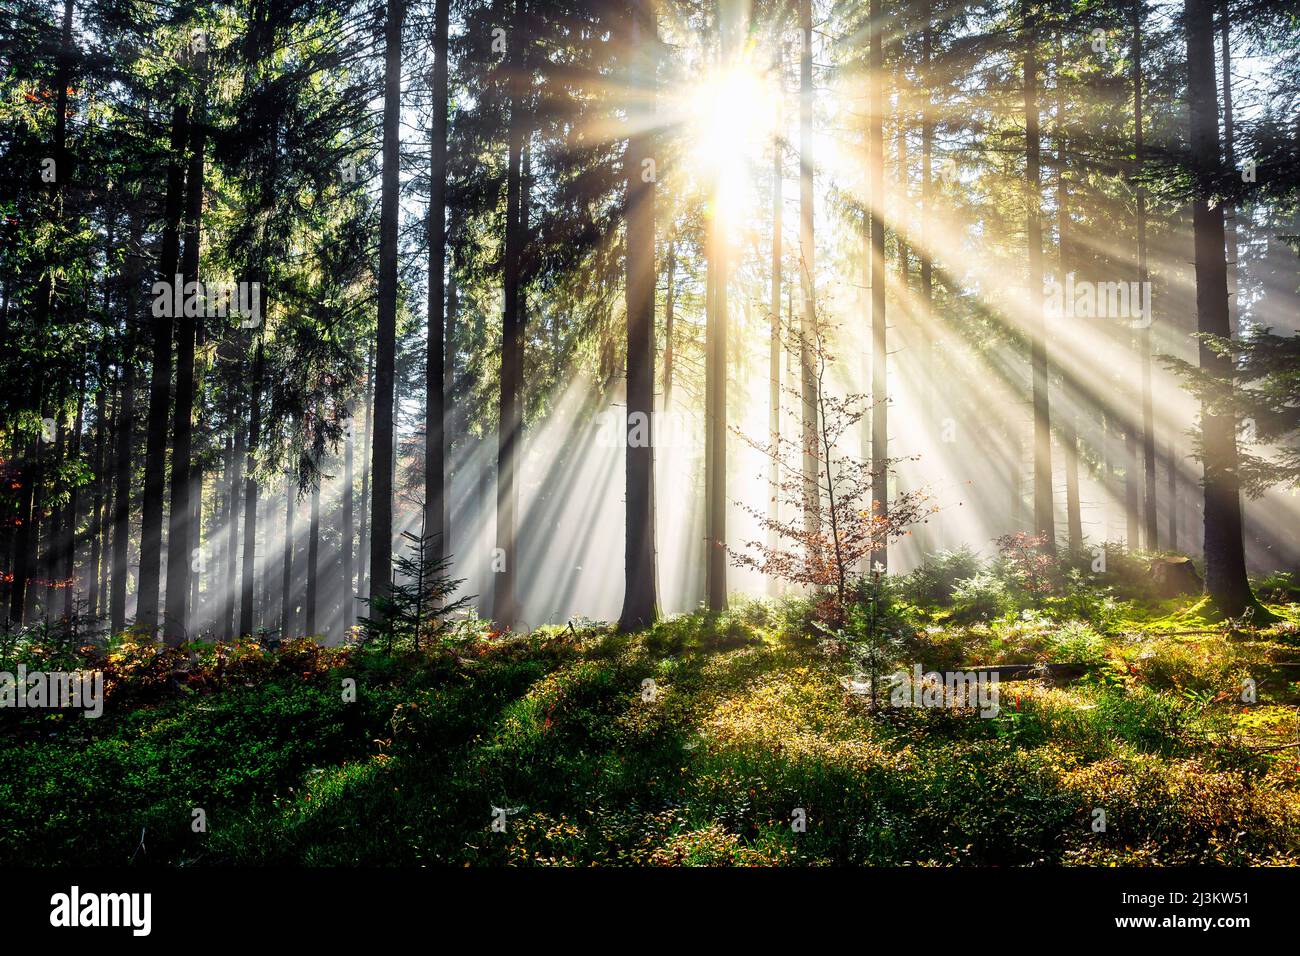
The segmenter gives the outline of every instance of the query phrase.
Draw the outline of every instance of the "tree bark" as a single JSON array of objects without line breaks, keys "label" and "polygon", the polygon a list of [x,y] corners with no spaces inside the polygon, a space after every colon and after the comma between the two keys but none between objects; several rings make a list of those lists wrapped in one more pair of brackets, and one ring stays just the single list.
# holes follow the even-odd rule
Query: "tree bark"
[{"label": "tree bark", "polygon": [[628,12],[628,73],[634,104],[629,111],[630,133],[625,151],[626,203],[626,280],[625,293],[627,322],[626,380],[627,384],[626,461],[625,594],[619,629],[630,631],[648,627],[658,617],[655,564],[654,493],[655,275],[655,176],[645,162],[654,163],[651,123],[654,111],[655,65],[658,36],[652,6],[645,0],[630,0]]},{"label": "tree bark", "polygon": [[[1236,167],[1234,111],[1232,77],[1230,10],[1228,0],[1220,0],[1221,54],[1223,81],[1223,123],[1225,167],[1230,171]],[[1228,277],[1228,288],[1229,328],[1234,336],[1237,330],[1239,305],[1237,272],[1238,254],[1237,211],[1234,203],[1226,200],[1224,208]]]},{"label": "tree bark", "polygon": [[[165,602],[163,633],[165,643],[174,647],[188,638],[190,629],[191,567],[198,536],[192,526],[193,463],[192,458],[193,420],[196,384],[195,375],[195,357],[198,333],[198,316],[183,314],[178,317],[176,341],[176,386],[172,425],[172,452]],[[199,282],[201,227],[204,184],[204,139],[203,94],[199,92],[189,126],[189,153],[185,187],[184,250],[181,266],[184,288]],[[205,72],[206,53],[199,53],[199,75]]]},{"label": "tree bark", "polygon": [[320,479],[319,474],[312,487],[309,536],[306,576],[305,607],[305,635],[313,638],[317,636],[317,619],[320,525]]},{"label": "tree bark", "polygon": [[[728,602],[727,567],[727,421],[728,263],[726,230],[718,215],[708,217],[706,228],[705,428],[705,584],[707,605],[711,611],[725,610]],[[720,9],[719,28],[721,62],[726,63],[730,49],[731,26]],[[715,180],[712,186],[716,198],[720,184]]]},{"label": "tree bark", "polygon": [[340,499],[340,557],[342,577],[342,588],[340,613],[341,629],[345,633],[352,624],[355,605],[353,548],[355,535],[354,520],[354,421],[353,410],[349,408],[349,418],[345,435],[344,452],[344,471]]},{"label": "tree bark", "polygon": [[[1156,472],[1156,448],[1153,403],[1152,374],[1152,324],[1155,316],[1144,316],[1140,332],[1141,374],[1141,397],[1143,442],[1145,547],[1153,552],[1159,548]],[[1141,176],[1145,168],[1145,158],[1143,106],[1142,21],[1144,0],[1133,0],[1132,13],[1133,37],[1133,67],[1136,174]],[[1136,188],[1139,282],[1149,282],[1147,239],[1146,191],[1140,180]]]},{"label": "tree bark", "polygon": [[[1056,120],[1057,160],[1056,181],[1058,216],[1058,280],[1063,286],[1072,261],[1070,241],[1071,232],[1070,197],[1066,174],[1069,161],[1065,92],[1061,80],[1064,62],[1062,33],[1057,31],[1057,62]],[[1079,447],[1076,402],[1068,402],[1064,415],[1059,417],[1066,490],[1067,546],[1072,553],[1076,553],[1083,548],[1079,478]],[[1074,319],[1063,315],[1060,320],[1063,324]],[[1077,388],[1066,395],[1077,395]]]},{"label": "tree bark", "polygon": [[[60,545],[61,569],[60,573],[64,590],[64,596],[62,619],[71,623],[76,610],[75,603],[76,594],[75,579],[76,535],[80,507],[80,488],[75,483],[70,490],[68,504],[65,510]],[[78,397],[73,429],[69,439],[68,460],[73,461],[80,460],[85,402],[85,381],[84,373],[78,388]]]},{"label": "tree bark", "polygon": [[236,607],[238,586],[240,502],[243,492],[243,466],[247,450],[247,432],[243,426],[237,428],[229,468],[225,533],[226,542],[225,563],[224,606],[222,612],[222,634],[228,638],[236,637],[240,633],[236,628],[238,621]]},{"label": "tree bark", "polygon": [[444,521],[446,510],[445,468],[445,357],[444,274],[446,253],[445,188],[447,157],[448,59],[449,0],[437,0],[434,13],[434,62],[431,80],[430,198],[427,220],[428,268],[426,387],[424,534],[437,536],[432,546],[440,556],[448,553]]},{"label": "tree bark", "polygon": [[1024,108],[1026,123],[1026,196],[1027,213],[1029,333],[1034,427],[1034,533],[1044,536],[1044,551],[1054,554],[1056,548],[1052,475],[1048,361],[1045,325],[1042,304],[1043,273],[1041,215],[1041,157],[1039,109],[1037,99],[1038,62],[1036,45],[1038,34],[1036,18],[1026,0],[1023,6],[1024,54]]},{"label": "tree bark", "polygon": [[[368,572],[369,564],[366,558],[369,553],[370,478],[372,467],[371,455],[363,453],[362,483],[360,493],[360,527],[357,554],[362,556],[358,563],[356,589],[356,598],[360,600],[368,597]],[[371,449],[373,434],[374,383],[374,350],[372,346],[368,353],[366,382],[365,425],[365,436],[362,442],[362,449]],[[354,603],[349,614],[355,616],[357,607]]]},{"label": "tree bark", "polygon": [[[870,198],[870,284],[872,356],[871,393],[871,464],[873,513],[880,518],[888,516],[888,343],[886,301],[884,154],[883,126],[885,105],[884,84],[883,28],[879,0],[871,0],[870,9],[871,32],[869,51],[870,84],[868,114],[868,191]],[[872,552],[869,558],[873,571],[878,564],[882,570],[888,570],[888,547],[882,542]]]},{"label": "tree bark", "polygon": [[522,427],[523,329],[524,322],[521,288],[521,260],[524,250],[524,232],[527,225],[521,213],[522,201],[521,163],[525,137],[524,18],[524,0],[515,0],[509,54],[513,67],[510,72],[504,277],[504,298],[498,438],[496,556],[493,563],[495,578],[493,617],[500,627],[515,625],[518,612],[516,577],[517,549],[517,470]]},{"label": "tree bark", "polygon": [[99,572],[101,560],[104,497],[107,484],[105,453],[105,441],[107,420],[107,394],[111,386],[108,381],[107,362],[101,352],[98,366],[95,411],[94,489],[91,504],[87,535],[90,548],[85,574],[87,589],[87,614],[92,620],[99,617],[101,594],[99,586]]},{"label": "tree bark", "polygon": [[129,356],[123,362],[123,393],[117,428],[115,460],[115,487],[112,514],[112,568],[109,616],[111,635],[120,634],[126,627],[126,605],[129,571],[130,518],[132,459],[132,442],[134,426],[136,371]]},{"label": "tree bark", "polygon": [[[1230,334],[1223,206],[1209,198],[1221,171],[1215,72],[1212,0],[1184,0],[1191,156],[1202,192],[1194,204],[1193,221],[1198,328],[1201,333],[1226,338]],[[1206,589],[1219,613],[1235,618],[1256,605],[1247,577],[1244,555],[1234,413],[1207,399],[1202,402],[1201,419],[1204,474],[1204,547],[1206,562]],[[1199,345],[1200,368],[1231,386],[1232,360],[1215,352],[1204,340]]]},{"label": "tree bark", "polygon": [[293,621],[293,559],[295,547],[294,534],[295,509],[297,493],[297,482],[294,474],[288,473],[285,477],[285,530],[283,546],[280,633],[281,639],[288,639]]},{"label": "tree bark", "polygon": [[[781,106],[784,90],[779,88],[772,141],[773,160],[772,173],[772,237],[770,265],[769,332],[769,442],[773,453],[769,462],[768,487],[768,517],[772,524],[767,537],[769,551],[774,552],[779,543],[775,523],[779,520],[780,502],[781,373],[782,343],[781,315],[783,274],[782,265],[784,166],[783,168]],[[783,66],[780,48],[780,33],[777,29],[774,69],[778,84],[782,86]],[[775,575],[768,575],[767,586],[768,594],[774,596],[780,594],[781,582]]]},{"label": "tree bark", "polygon": [[261,437],[262,397],[262,381],[264,369],[264,353],[262,340],[259,335],[254,358],[250,402],[250,414],[244,484],[244,526],[242,555],[239,635],[252,635],[254,628],[254,599],[256,576],[256,545],[259,514],[259,485],[256,474],[256,452]]},{"label": "tree bark", "polygon": [[[152,366],[146,444],[136,621],[138,627],[151,637],[157,635],[161,574],[162,533],[168,417],[172,368],[172,340],[176,317],[155,314],[153,323]],[[178,100],[173,111],[162,241],[159,264],[159,281],[163,288],[162,295],[169,295],[175,282],[180,250],[180,224],[184,201],[185,173],[184,154],[189,138],[189,106]],[[163,311],[155,300],[154,312]]]},{"label": "tree bark", "polygon": [[388,0],[385,34],[385,91],[383,121],[383,157],[379,256],[378,317],[376,342],[375,417],[372,454],[374,477],[372,510],[373,532],[370,549],[371,596],[381,604],[371,607],[371,615],[378,623],[384,619],[383,603],[390,596],[392,557],[394,447],[394,384],[395,343],[398,290],[398,232],[399,218],[402,30],[406,7],[405,0]]}]

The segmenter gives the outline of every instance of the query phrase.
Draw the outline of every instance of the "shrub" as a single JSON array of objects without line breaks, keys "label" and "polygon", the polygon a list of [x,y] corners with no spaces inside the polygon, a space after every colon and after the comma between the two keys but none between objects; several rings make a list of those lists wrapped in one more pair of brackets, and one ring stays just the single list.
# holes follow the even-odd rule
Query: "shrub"
[{"label": "shrub", "polygon": [[1105,661],[1105,644],[1103,638],[1090,625],[1078,620],[1067,622],[1049,637],[1050,652],[1058,663],[1080,663],[1095,664]]},{"label": "shrub", "polygon": [[926,561],[903,578],[900,584],[900,593],[907,600],[919,606],[950,605],[958,582],[971,578],[983,569],[983,560],[966,545],[956,550],[946,550],[929,556]]},{"label": "shrub", "polygon": [[1272,603],[1280,603],[1291,604],[1300,603],[1300,583],[1292,572],[1286,571],[1276,571],[1257,581],[1256,592],[1260,600]]},{"label": "shrub", "polygon": [[960,622],[987,621],[1014,611],[1016,603],[1006,581],[987,571],[982,571],[969,578],[956,583],[952,593],[953,621]]},{"label": "shrub", "polygon": [[1019,589],[1031,595],[1047,594],[1055,590],[1060,584],[1061,564],[1056,556],[1044,550],[1046,539],[1045,535],[1017,532],[996,538],[999,555],[999,565],[1006,579]]}]

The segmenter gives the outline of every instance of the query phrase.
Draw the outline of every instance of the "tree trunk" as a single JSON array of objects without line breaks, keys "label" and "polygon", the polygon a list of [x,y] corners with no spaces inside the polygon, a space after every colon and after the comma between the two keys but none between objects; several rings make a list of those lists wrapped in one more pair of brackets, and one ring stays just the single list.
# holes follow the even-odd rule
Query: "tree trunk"
[{"label": "tree trunk", "polygon": [[[779,88],[772,141],[773,160],[772,175],[772,238],[770,266],[769,330],[769,442],[772,450],[768,478],[768,518],[773,524],[767,535],[768,550],[773,553],[779,544],[775,523],[779,520],[780,502],[781,370],[782,346],[781,309],[782,289],[783,192],[784,174],[781,134],[781,100],[785,90]],[[780,85],[783,67],[781,58],[778,29],[774,68],[777,81]],[[768,595],[775,596],[780,593],[781,581],[774,575],[769,575],[767,585]]]},{"label": "tree trunk", "polygon": [[243,466],[247,450],[247,432],[240,426],[236,431],[231,461],[229,465],[228,503],[226,511],[226,558],[224,592],[224,607],[222,613],[222,634],[228,638],[238,637],[236,609],[236,599],[239,564],[239,543],[240,501],[243,491]]},{"label": "tree trunk", "polygon": [[[1220,614],[1237,617],[1256,604],[1248,582],[1244,556],[1234,413],[1204,400],[1201,411],[1202,443],[1204,471],[1204,543],[1207,591]],[[1184,0],[1191,155],[1203,192],[1209,193],[1221,172],[1215,73],[1212,0]],[[1226,337],[1230,334],[1223,206],[1202,196],[1195,201],[1193,220],[1198,330],[1203,334]],[[1200,367],[1208,374],[1231,383],[1232,360],[1216,353],[1204,340],[1199,347]]]},{"label": "tree trunk", "polygon": [[[357,552],[361,557],[358,563],[356,590],[356,599],[361,600],[368,596],[368,557],[370,499],[370,476],[372,468],[371,454],[364,454],[360,498],[360,527]],[[368,353],[366,382],[365,427],[365,436],[362,442],[362,449],[368,449],[372,447],[374,394],[374,351],[372,346]],[[350,617],[356,617],[356,603],[350,610]]]},{"label": "tree trunk", "polygon": [[[59,573],[63,590],[63,604],[62,619],[66,622],[72,622],[75,611],[76,590],[74,580],[76,541],[80,496],[79,486],[75,484],[70,488],[68,504],[64,510],[58,545]],[[69,438],[67,457],[68,462],[79,461],[81,448],[81,435],[84,424],[85,384],[84,372],[78,387],[78,397],[73,428]]]},{"label": "tree trunk", "polygon": [[516,578],[517,469],[522,428],[523,326],[524,322],[521,289],[521,257],[524,251],[524,232],[527,226],[521,213],[522,201],[521,163],[525,137],[523,57],[523,0],[515,0],[512,33],[508,135],[507,194],[505,231],[504,300],[498,439],[496,553],[493,616],[500,627],[515,625],[518,613]]},{"label": "tree trunk", "polygon": [[88,530],[90,549],[85,575],[87,588],[87,614],[92,619],[98,618],[100,610],[99,572],[101,557],[102,512],[106,487],[105,440],[107,411],[106,400],[108,389],[107,364],[101,352],[98,368],[95,408],[94,491],[92,498]]},{"label": "tree trunk", "polygon": [[[725,610],[728,602],[727,567],[727,422],[728,262],[726,229],[719,216],[710,216],[705,226],[706,236],[705,425],[705,581],[707,605],[711,611]],[[719,26],[721,62],[727,62],[730,45],[731,23],[720,10]],[[715,178],[712,187],[715,198],[721,185]]]},{"label": "tree trunk", "polygon": [[259,485],[255,471],[257,447],[261,438],[262,382],[264,367],[263,343],[259,337],[255,353],[251,386],[250,413],[244,485],[244,526],[242,555],[240,612],[238,634],[245,636],[254,632],[254,599],[256,576],[256,545],[259,514]]},{"label": "tree trunk", "polygon": [[[1228,0],[1220,0],[1221,52],[1223,83],[1223,124],[1225,165],[1228,170],[1234,170],[1236,165],[1235,148],[1235,134],[1232,73],[1230,17]],[[1239,310],[1237,273],[1238,253],[1237,212],[1234,202],[1226,201],[1224,205],[1228,278],[1228,289],[1229,327],[1232,334],[1236,334]]]},{"label": "tree trunk", "polygon": [[667,412],[671,411],[674,363],[675,281],[676,260],[675,251],[675,242],[670,233],[666,254],[665,329],[664,364],[664,386],[663,409]]},{"label": "tree trunk", "polygon": [[[885,105],[882,24],[879,0],[871,0],[870,9],[871,32],[869,53],[870,83],[868,114],[868,189],[871,205],[870,238],[870,289],[872,350],[871,399],[871,465],[873,514],[882,518],[888,515],[888,384],[885,246],[884,138],[883,127]],[[870,555],[872,570],[878,565],[883,571],[888,569],[888,549],[883,541]]]},{"label": "tree trunk", "polygon": [[371,615],[378,623],[384,619],[383,604],[390,595],[392,558],[394,447],[394,381],[395,341],[398,289],[398,231],[399,219],[402,29],[406,7],[405,0],[388,0],[386,29],[385,88],[383,123],[383,155],[379,257],[378,317],[376,343],[375,418],[372,453],[374,476],[372,511],[373,531],[370,550],[371,594],[380,604],[371,608]]},{"label": "tree trunk", "polygon": [[427,220],[428,268],[426,387],[424,534],[438,536],[432,546],[439,555],[447,554],[447,542],[443,523],[446,510],[445,467],[445,411],[444,276],[446,245],[445,209],[445,188],[447,157],[447,116],[449,0],[437,0],[434,13],[434,62],[431,87],[430,196]]},{"label": "tree trunk", "polygon": [[819,460],[816,453],[818,430],[817,416],[818,400],[812,343],[818,334],[815,301],[815,274],[813,115],[812,39],[812,0],[799,0],[799,17],[801,37],[800,89],[800,280],[802,299],[800,330],[801,434],[805,530],[812,536],[820,531]]},{"label": "tree trunk", "polygon": [[627,334],[626,468],[625,593],[619,627],[626,632],[647,627],[657,618],[654,515],[655,254],[655,178],[646,161],[653,163],[653,135],[650,131],[654,110],[655,66],[658,46],[657,27],[650,4],[643,0],[630,0],[628,12],[628,81],[635,105],[629,112],[631,130],[625,151],[626,201],[626,287]]},{"label": "tree trunk", "polygon": [[[160,302],[155,298],[153,328],[151,381],[146,443],[136,620],[137,626],[148,635],[156,637],[158,624],[167,430],[172,368],[172,340],[175,317],[160,314]],[[178,101],[173,111],[159,275],[157,295],[171,296],[175,282],[180,248],[179,232],[184,200],[185,175],[184,154],[189,138],[189,106]]]},{"label": "tree trunk", "polygon": [[1040,197],[1041,179],[1039,112],[1037,97],[1037,22],[1026,1],[1024,5],[1024,107],[1026,123],[1026,186],[1028,261],[1028,302],[1032,303],[1029,324],[1034,428],[1034,533],[1044,535],[1044,550],[1048,553],[1056,553],[1052,473],[1048,362],[1045,325],[1042,304],[1043,271]]},{"label": "tree trunk", "polygon": [[934,123],[933,95],[931,81],[931,64],[933,52],[933,12],[931,0],[926,0],[924,7],[925,28],[922,39],[922,70],[921,83],[925,91],[925,99],[922,109],[922,164],[921,211],[919,227],[920,249],[919,275],[922,298],[925,356],[924,361],[925,381],[926,426],[934,431],[934,401],[936,386],[934,313],[933,308],[934,291],[930,228],[929,220],[932,213]]},{"label": "tree trunk", "polygon": [[291,473],[285,475],[285,529],[283,547],[281,601],[280,635],[282,640],[288,639],[293,621],[293,556],[295,548],[294,535],[295,508],[297,493],[296,477]]},{"label": "tree trunk", "polygon": [[[1142,426],[1143,434],[1145,545],[1151,552],[1159,549],[1156,483],[1156,449],[1153,404],[1152,375],[1152,316],[1143,316],[1140,333]],[[1144,0],[1133,0],[1132,14],[1133,32],[1133,68],[1136,172],[1140,177],[1145,167],[1145,153],[1143,123],[1142,14]],[[1149,281],[1146,227],[1146,191],[1140,181],[1136,190],[1139,282],[1145,283]]]},{"label": "tree trunk", "polygon": [[313,638],[317,636],[317,618],[320,523],[320,480],[319,475],[313,485],[311,498],[309,538],[306,577],[305,608],[305,635]]},{"label": "tree trunk", "polygon": [[[1057,74],[1056,107],[1057,162],[1056,179],[1058,218],[1058,281],[1064,285],[1072,260],[1070,242],[1071,231],[1070,199],[1066,172],[1068,168],[1068,140],[1064,90],[1061,80],[1064,63],[1062,34],[1058,29],[1056,70]],[[1067,546],[1072,553],[1082,550],[1083,542],[1079,480],[1079,445],[1076,408],[1077,399],[1068,402],[1064,416],[1059,416],[1066,490]],[[1067,375],[1063,380],[1072,384],[1066,396],[1075,397],[1079,393]],[[1059,320],[1064,323],[1074,319],[1063,314]]]},{"label": "tree trunk", "polygon": [[[165,615],[163,626],[164,641],[171,646],[178,645],[189,636],[191,587],[191,564],[199,543],[197,529],[192,526],[193,463],[192,458],[193,418],[196,386],[195,363],[199,318],[183,313],[177,324],[176,361],[176,391],[174,405]],[[204,133],[203,96],[199,93],[190,125],[188,166],[185,189],[184,250],[181,267],[185,287],[199,282],[201,227],[204,186]],[[200,52],[198,70],[201,77],[206,70],[206,53]]]},{"label": "tree trunk", "polygon": [[115,460],[115,484],[112,525],[112,570],[110,604],[110,634],[119,635],[126,627],[126,604],[129,569],[130,514],[132,462],[132,443],[134,424],[136,371],[128,356],[124,361],[123,373],[124,377],[122,402],[118,420]]},{"label": "tree trunk", "polygon": [[444,435],[445,454],[449,469],[447,474],[442,521],[444,555],[452,552],[451,494],[454,484],[454,472],[449,468],[454,460],[453,449],[463,426],[462,413],[455,402],[457,367],[456,342],[459,304],[453,262],[450,266],[447,293],[447,310],[443,373],[444,419],[447,423],[447,429]]},{"label": "tree trunk", "polygon": [[355,605],[353,552],[355,532],[354,525],[354,416],[349,408],[349,418],[345,435],[344,458],[344,471],[340,499],[340,557],[342,576],[341,603],[340,612],[341,628],[344,633],[352,626]]}]

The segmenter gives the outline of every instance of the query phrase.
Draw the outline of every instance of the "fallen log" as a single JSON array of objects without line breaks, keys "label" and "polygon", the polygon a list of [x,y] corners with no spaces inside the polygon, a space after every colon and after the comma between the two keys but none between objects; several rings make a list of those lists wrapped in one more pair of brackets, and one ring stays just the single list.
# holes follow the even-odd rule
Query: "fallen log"
[{"label": "fallen log", "polygon": [[1049,676],[1065,679],[1073,679],[1085,675],[1093,665],[1082,663],[1033,663],[1027,664],[976,665],[966,665],[959,669],[963,671],[990,674],[996,674],[999,681],[1031,680]]}]

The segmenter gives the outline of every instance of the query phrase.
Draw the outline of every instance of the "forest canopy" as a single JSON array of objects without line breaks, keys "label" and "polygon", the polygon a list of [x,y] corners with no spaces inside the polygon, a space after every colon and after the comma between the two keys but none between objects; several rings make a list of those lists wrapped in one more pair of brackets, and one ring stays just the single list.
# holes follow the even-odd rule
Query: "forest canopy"
[{"label": "forest canopy", "polygon": [[738,2],[465,0],[253,3],[5,0],[0,32],[0,445],[4,467],[1,595],[9,628],[58,620],[115,635],[129,628],[164,640],[313,635],[337,644],[381,625],[395,587],[410,598],[409,574],[437,566],[436,600],[518,631],[582,616],[641,628],[666,612],[725,607],[731,595],[834,589],[840,602],[872,572],[905,573],[940,552],[1026,534],[1039,552],[1091,561],[1106,549],[1194,555],[1223,614],[1260,610],[1247,576],[1296,565],[1298,80],[1295,3],[1252,0],[1009,2]]}]

